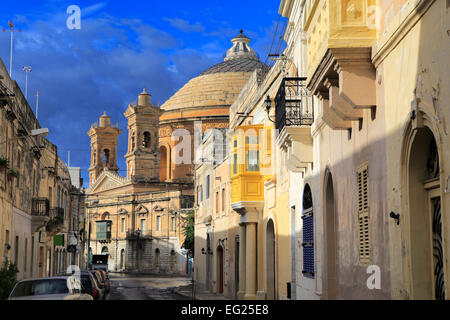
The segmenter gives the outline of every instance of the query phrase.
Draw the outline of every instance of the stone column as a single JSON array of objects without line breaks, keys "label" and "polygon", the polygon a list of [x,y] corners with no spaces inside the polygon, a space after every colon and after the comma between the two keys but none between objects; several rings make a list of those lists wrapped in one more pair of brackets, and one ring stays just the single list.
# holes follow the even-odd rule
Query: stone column
[{"label": "stone column", "polygon": [[239,275],[239,287],[237,295],[237,299],[239,300],[243,300],[245,295],[246,277],[246,224],[240,224],[239,229],[240,227],[239,234],[239,271],[238,269]]},{"label": "stone column", "polygon": [[256,265],[257,261],[256,256],[257,252],[256,231],[256,223],[248,223],[246,227],[246,275],[245,300],[256,300],[256,286],[257,272]]}]

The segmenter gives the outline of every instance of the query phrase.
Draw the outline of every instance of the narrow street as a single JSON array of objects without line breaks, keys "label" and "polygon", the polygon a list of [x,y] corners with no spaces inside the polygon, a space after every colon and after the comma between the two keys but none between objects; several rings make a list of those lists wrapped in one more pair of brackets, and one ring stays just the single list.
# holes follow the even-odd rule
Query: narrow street
[{"label": "narrow street", "polygon": [[191,279],[184,277],[174,277],[155,275],[118,274],[110,274],[111,286],[111,291],[106,300],[189,300],[185,297],[172,292],[174,288],[185,287],[191,285]]}]

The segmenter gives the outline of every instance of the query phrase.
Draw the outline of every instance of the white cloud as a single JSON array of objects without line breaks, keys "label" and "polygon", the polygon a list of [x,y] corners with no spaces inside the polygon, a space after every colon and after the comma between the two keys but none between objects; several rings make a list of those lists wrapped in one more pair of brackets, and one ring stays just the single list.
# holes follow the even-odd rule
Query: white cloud
[{"label": "white cloud", "polygon": [[162,19],[168,22],[175,28],[187,33],[194,32],[204,32],[205,28],[198,22],[191,24],[189,21],[177,18],[164,18]]}]

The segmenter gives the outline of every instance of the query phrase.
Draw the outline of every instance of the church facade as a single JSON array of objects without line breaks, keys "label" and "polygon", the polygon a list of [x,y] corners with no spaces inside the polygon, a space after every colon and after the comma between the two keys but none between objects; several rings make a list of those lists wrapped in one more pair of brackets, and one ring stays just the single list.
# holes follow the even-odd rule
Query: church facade
[{"label": "church facade", "polygon": [[91,139],[90,187],[87,191],[87,212],[88,250],[89,254],[109,254],[109,271],[120,271],[162,273],[183,274],[186,269],[186,252],[182,249],[183,241],[184,213],[192,207],[192,184],[188,181],[179,181],[160,178],[159,131],[159,118],[162,112],[159,108],[151,106],[150,96],[145,90],[139,96],[137,105],[129,105],[124,115],[128,120],[128,151],[125,156],[127,165],[127,174],[125,178],[118,174],[117,155],[118,137],[122,131],[111,125],[111,119],[105,114],[99,118],[99,124],[93,124],[88,133]]}]

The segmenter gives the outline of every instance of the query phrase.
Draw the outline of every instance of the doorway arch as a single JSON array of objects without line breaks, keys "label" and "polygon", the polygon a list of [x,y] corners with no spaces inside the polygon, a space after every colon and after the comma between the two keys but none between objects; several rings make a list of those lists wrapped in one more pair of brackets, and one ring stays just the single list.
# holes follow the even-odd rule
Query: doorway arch
[{"label": "doorway arch", "polygon": [[211,291],[213,290],[212,288],[210,278],[211,280],[211,267],[212,263],[211,254],[211,240],[210,233],[207,233],[206,246],[206,285],[207,289]]},{"label": "doorway arch", "polygon": [[220,244],[217,248],[217,274],[216,278],[217,284],[217,293],[222,294],[224,291],[224,275],[223,277],[224,269],[224,259],[223,248]]},{"label": "doorway arch", "polygon": [[324,214],[325,233],[324,254],[325,252],[324,263],[325,266],[324,271],[324,278],[325,287],[324,285],[326,299],[330,300],[334,300],[338,298],[337,263],[337,235],[336,231],[337,221],[337,216],[335,200],[334,181],[331,172],[327,169],[325,176],[325,216]]},{"label": "doorway arch", "polygon": [[427,126],[420,128],[416,128],[410,132],[406,162],[406,175],[407,211],[409,215],[409,233],[410,251],[409,260],[411,268],[410,270],[411,292],[413,299],[431,299],[444,300],[446,296],[445,279],[445,251],[442,234],[441,186],[440,177],[440,154],[437,141],[432,131]]},{"label": "doorway arch", "polygon": [[276,298],[275,263],[275,231],[274,224],[272,219],[270,219],[267,224],[266,235],[266,278],[267,296],[267,300],[275,300]]},{"label": "doorway arch", "polygon": [[125,249],[122,249],[120,255],[120,269],[123,270],[125,269]]}]

